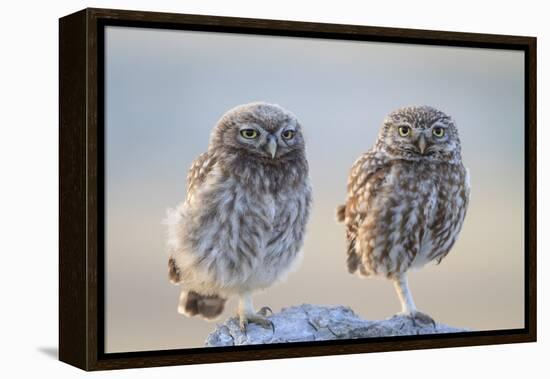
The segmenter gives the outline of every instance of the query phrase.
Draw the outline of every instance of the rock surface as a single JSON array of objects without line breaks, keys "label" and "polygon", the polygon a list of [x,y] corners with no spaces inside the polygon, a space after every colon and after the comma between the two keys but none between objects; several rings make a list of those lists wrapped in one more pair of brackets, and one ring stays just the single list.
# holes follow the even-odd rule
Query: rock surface
[{"label": "rock surface", "polygon": [[362,319],[354,313],[351,308],[343,306],[325,306],[305,304],[286,308],[268,317],[274,325],[275,331],[263,328],[255,324],[249,324],[245,334],[240,330],[237,318],[231,318],[220,324],[207,338],[205,344],[210,347],[217,346],[225,346],[313,341],[409,335],[449,333],[468,331],[466,329],[452,327],[437,323],[436,325],[415,323],[408,317],[398,315],[385,320],[373,321]]}]

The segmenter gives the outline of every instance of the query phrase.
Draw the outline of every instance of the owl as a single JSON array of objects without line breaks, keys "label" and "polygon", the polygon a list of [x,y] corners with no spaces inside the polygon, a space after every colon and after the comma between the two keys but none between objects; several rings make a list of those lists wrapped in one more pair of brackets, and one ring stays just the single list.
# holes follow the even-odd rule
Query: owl
[{"label": "owl", "polygon": [[255,311],[252,301],[253,293],[271,286],[284,278],[299,260],[312,200],[312,192],[309,179],[304,137],[300,123],[294,115],[280,106],[261,102],[257,102],[239,106],[228,111],[219,121],[212,132],[208,150],[194,161],[187,175],[187,195],[185,201],[168,214],[168,273],[170,281],[181,286],[178,312],[190,316],[199,315],[206,319],[215,319],[222,313],[226,300],[233,295],[239,298],[237,313],[241,329],[245,332],[249,322],[265,327],[274,327],[267,317],[268,307]]},{"label": "owl", "polygon": [[447,114],[428,106],[413,106],[399,109],[389,114],[383,123],[374,146],[355,161],[349,173],[346,204],[337,207],[337,219],[345,224],[347,245],[347,266],[350,273],[357,273],[361,276],[384,276],[392,280],[401,304],[402,314],[411,318],[413,322],[434,323],[433,319],[428,315],[417,310],[407,280],[408,270],[420,268],[432,261],[439,263],[449,253],[459,234],[468,208],[470,189],[468,170],[463,165],[461,155],[461,145],[456,124]]}]

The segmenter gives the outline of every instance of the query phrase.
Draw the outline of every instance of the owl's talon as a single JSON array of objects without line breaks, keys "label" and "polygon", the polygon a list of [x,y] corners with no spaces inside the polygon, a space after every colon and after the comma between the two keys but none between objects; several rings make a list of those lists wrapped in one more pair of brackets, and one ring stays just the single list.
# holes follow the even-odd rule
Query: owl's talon
[{"label": "owl's talon", "polygon": [[259,314],[259,311],[258,314],[248,315],[241,317],[239,322],[240,330],[246,335],[247,328],[249,323],[253,323],[267,329],[271,329],[273,334],[275,334],[275,327],[274,323],[264,316]]},{"label": "owl's talon", "polygon": [[415,327],[420,325],[417,324],[422,324],[426,325],[431,324],[435,330],[436,324],[433,318],[430,316],[422,312],[418,311],[413,311],[411,312],[401,314],[410,319],[411,319],[412,323]]},{"label": "owl's talon", "polygon": [[247,332],[248,320],[245,318],[241,318],[239,321],[239,326],[242,333],[246,336]]},{"label": "owl's talon", "polygon": [[266,319],[266,320],[268,323],[272,331],[272,335],[276,334],[275,333],[275,326],[273,322],[269,320]]},{"label": "owl's talon", "polygon": [[270,307],[266,306],[265,306],[261,308],[257,313],[262,316],[266,317],[268,313],[268,312],[272,315],[274,313]]}]

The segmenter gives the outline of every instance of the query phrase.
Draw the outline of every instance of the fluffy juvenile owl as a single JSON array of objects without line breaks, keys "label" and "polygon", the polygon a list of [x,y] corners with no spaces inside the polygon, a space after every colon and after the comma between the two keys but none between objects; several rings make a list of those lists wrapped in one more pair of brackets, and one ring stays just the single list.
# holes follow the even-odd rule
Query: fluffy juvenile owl
[{"label": "fluffy juvenile owl", "polygon": [[403,107],[389,114],[383,123],[374,147],[357,159],[349,173],[347,202],[336,210],[338,220],[345,223],[347,242],[347,265],[351,273],[357,272],[362,276],[378,275],[385,276],[393,281],[402,307],[402,313],[417,321],[434,323],[432,318],[416,309],[407,281],[407,271],[413,268],[419,268],[432,261],[440,262],[450,251],[460,232],[468,205],[470,189],[468,171],[462,163],[460,142],[456,125],[449,115],[428,106]]},{"label": "fluffy juvenile owl", "polygon": [[213,319],[220,315],[229,296],[239,296],[238,315],[241,327],[244,331],[249,321],[266,327],[273,326],[266,316],[267,306],[256,312],[252,304],[251,293],[270,286],[284,277],[298,260],[303,242],[312,199],[304,141],[301,125],[294,115],[277,105],[258,102],[235,107],[223,116],[213,130],[208,151],[198,156],[189,170],[186,200],[170,213],[168,219],[169,280],[182,286],[178,311],[189,316],[199,315],[207,319]]}]

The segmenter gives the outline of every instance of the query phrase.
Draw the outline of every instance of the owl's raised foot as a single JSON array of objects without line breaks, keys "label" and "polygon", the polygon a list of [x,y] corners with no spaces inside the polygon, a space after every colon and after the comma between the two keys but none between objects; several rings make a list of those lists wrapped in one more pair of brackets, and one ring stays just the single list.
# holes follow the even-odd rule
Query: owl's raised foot
[{"label": "owl's raised foot", "polygon": [[405,312],[399,313],[399,315],[407,317],[407,318],[411,319],[412,322],[414,326],[428,325],[432,325],[435,329],[436,328],[436,324],[433,318],[430,316],[422,312],[418,311],[413,311],[409,312]]},{"label": "owl's raised foot", "polygon": [[263,307],[259,312],[255,314],[251,314],[243,315],[239,316],[239,325],[242,332],[246,335],[247,328],[249,323],[253,323],[267,329],[272,329],[273,335],[275,332],[275,327],[272,321],[269,320],[266,316],[267,311],[271,311],[270,307]]}]

